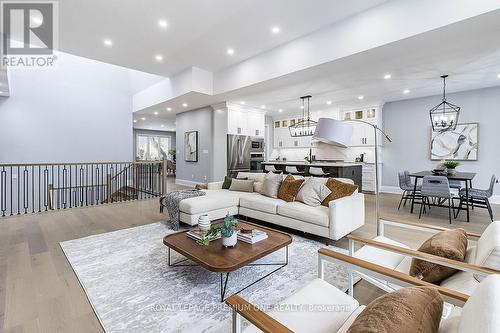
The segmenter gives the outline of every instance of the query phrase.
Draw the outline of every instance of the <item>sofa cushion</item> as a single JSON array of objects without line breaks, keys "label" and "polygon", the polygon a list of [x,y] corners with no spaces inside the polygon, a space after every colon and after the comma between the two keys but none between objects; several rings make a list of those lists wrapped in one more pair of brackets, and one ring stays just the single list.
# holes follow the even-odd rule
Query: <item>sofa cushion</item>
[{"label": "sofa cushion", "polygon": [[273,198],[277,198],[278,196],[278,192],[283,179],[281,174],[275,174],[271,172],[269,172],[265,176],[261,192],[259,192],[263,195]]},{"label": "sofa cushion", "polygon": [[287,202],[293,202],[298,193],[300,189],[300,188],[304,182],[304,179],[295,179],[293,175],[288,175],[282,182],[278,191],[278,198],[283,200]]},{"label": "sofa cushion", "polygon": [[[282,324],[294,332],[299,333],[328,333],[337,332],[359,306],[359,303],[353,298],[321,279],[315,279],[279,304],[276,311],[270,311],[268,314]],[[247,333],[262,332],[254,326],[250,326],[242,332]],[[311,311],[311,306],[315,306],[319,308]]]},{"label": "sofa cushion", "polygon": [[325,180],[314,177],[309,177],[305,182],[300,189],[299,193],[297,195],[296,200],[301,202],[307,205],[315,207],[321,205],[322,201],[331,194],[331,190],[325,185]]},{"label": "sofa cushion", "polygon": [[344,182],[338,180],[333,178],[329,178],[326,183],[326,186],[330,189],[331,193],[322,201],[322,205],[326,206],[328,207],[330,201],[342,198],[351,195],[356,191],[358,187],[354,185]]},{"label": "sofa cushion", "polygon": [[231,183],[231,185],[229,189],[231,191],[250,192],[254,192],[254,181],[252,180],[245,180],[233,179]]},{"label": "sofa cushion", "polygon": [[[467,249],[467,236],[464,229],[458,228],[459,229],[448,230],[437,233],[423,243],[418,250],[422,252],[458,261],[464,261]],[[417,259],[413,259],[410,269],[410,275],[415,277],[422,278],[422,280],[432,283],[438,283],[457,272],[457,270],[455,269],[443,266],[426,261]]]},{"label": "sofa cushion", "polygon": [[474,332],[489,333],[500,332],[500,316],[498,315],[500,312],[500,275],[490,275],[481,282],[471,295],[463,307],[460,318],[459,333],[467,333]]},{"label": "sofa cushion", "polygon": [[272,198],[261,195],[255,195],[251,196],[242,196],[240,199],[240,207],[242,207],[272,214],[277,214],[277,210],[279,205],[285,203],[285,201],[276,198]]},{"label": "sofa cushion", "polygon": [[288,217],[307,222],[321,226],[329,227],[329,208],[322,206],[312,207],[296,201],[297,202],[292,202],[280,204],[277,211],[279,215]]},{"label": "sofa cushion", "polygon": [[[479,239],[477,243],[475,262],[476,265],[483,266],[494,269],[500,270],[500,221],[495,221],[488,226],[483,233]],[[482,276],[475,273],[475,277],[478,281],[482,281]]]},{"label": "sofa cushion", "polygon": [[[229,189],[232,183],[232,180],[235,178],[228,177],[230,176],[225,176],[224,179],[222,186],[222,189]],[[249,178],[245,177],[239,177],[235,179],[238,179],[242,180],[246,180]]]},{"label": "sofa cushion", "polygon": [[437,289],[432,287],[413,287],[411,288],[404,288],[384,295],[371,302],[354,321],[348,330],[347,333],[376,332],[396,333],[411,332],[422,332],[437,333],[441,319],[443,307],[443,299]]},{"label": "sofa cushion", "polygon": [[253,172],[238,172],[237,178],[246,178],[250,180],[254,180],[254,192],[256,192],[261,193],[265,177],[265,173]]},{"label": "sofa cushion", "polygon": [[229,207],[238,207],[239,205],[240,197],[246,195],[258,195],[255,193],[238,192],[220,189],[222,190],[203,190],[207,194],[204,196],[190,198],[180,201],[179,206],[180,211],[189,214],[198,214]]},{"label": "sofa cushion", "polygon": [[453,290],[458,291],[465,294],[470,295],[472,294],[479,284],[479,283],[474,277],[473,273],[461,271],[459,271],[441,282],[440,286]]}]

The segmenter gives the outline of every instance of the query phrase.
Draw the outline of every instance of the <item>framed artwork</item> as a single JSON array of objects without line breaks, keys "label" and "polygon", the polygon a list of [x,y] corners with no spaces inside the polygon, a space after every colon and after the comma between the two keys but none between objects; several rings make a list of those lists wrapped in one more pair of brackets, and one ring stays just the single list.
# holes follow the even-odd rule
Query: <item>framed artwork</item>
[{"label": "framed artwork", "polygon": [[464,124],[457,124],[456,129],[442,132],[431,132],[431,139],[430,150],[431,160],[444,160],[471,161],[478,161],[478,139],[479,123],[466,123]]},{"label": "framed artwork", "polygon": [[184,149],[185,161],[188,162],[198,162],[198,131],[188,131],[190,132],[185,132],[184,145]]}]

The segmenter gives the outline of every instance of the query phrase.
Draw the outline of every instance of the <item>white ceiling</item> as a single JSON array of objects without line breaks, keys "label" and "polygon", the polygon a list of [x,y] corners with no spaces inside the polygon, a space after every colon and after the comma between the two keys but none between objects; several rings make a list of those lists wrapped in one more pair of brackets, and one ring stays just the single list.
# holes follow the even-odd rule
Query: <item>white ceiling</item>
[{"label": "white ceiling", "polygon": [[[195,66],[211,71],[215,71],[243,60],[365,10],[387,1],[384,0],[272,0],[149,0],[145,2],[134,0],[65,0],[59,2],[59,47],[62,51],[105,62],[160,75],[169,76],[191,66]],[[168,27],[164,30],[157,25],[160,19],[168,20]],[[271,33],[271,27],[275,25],[281,27],[281,33],[275,34]],[[113,44],[110,48],[103,45],[103,39],[111,39]],[[228,47],[235,49],[235,54],[230,56],[225,53]],[[163,55],[163,61],[159,62],[154,59],[157,54]]]}]

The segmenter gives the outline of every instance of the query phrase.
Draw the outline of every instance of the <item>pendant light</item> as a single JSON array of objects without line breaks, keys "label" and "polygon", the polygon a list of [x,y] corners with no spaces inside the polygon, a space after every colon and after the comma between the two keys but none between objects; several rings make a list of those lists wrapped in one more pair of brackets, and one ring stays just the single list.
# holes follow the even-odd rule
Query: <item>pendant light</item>
[{"label": "pendant light", "polygon": [[[289,125],[289,130],[291,137],[302,137],[313,136],[317,125],[317,122],[310,119],[310,100],[313,96],[308,95],[300,97],[302,102],[302,118],[298,122],[293,125]],[[307,119],[306,117],[307,114]]]},{"label": "pendant light", "polygon": [[442,102],[434,107],[429,111],[432,128],[433,132],[442,132],[450,130],[455,130],[457,125],[460,111],[461,108],[451,103],[447,102],[446,97],[446,79],[449,75],[442,75],[441,77],[443,80],[443,97]]}]

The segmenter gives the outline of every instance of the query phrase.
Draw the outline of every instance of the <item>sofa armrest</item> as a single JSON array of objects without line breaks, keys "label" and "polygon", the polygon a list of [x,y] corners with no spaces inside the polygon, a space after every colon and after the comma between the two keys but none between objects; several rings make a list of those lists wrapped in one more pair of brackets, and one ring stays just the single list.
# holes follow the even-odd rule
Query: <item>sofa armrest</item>
[{"label": "sofa armrest", "polygon": [[220,182],[211,182],[207,184],[208,188],[208,190],[213,190],[222,189],[223,181],[218,181]]},{"label": "sofa armrest", "polygon": [[238,320],[234,320],[240,315],[246,319],[255,326],[262,331],[266,333],[294,333],[292,331],[261,310],[256,306],[248,302],[244,299],[237,295],[233,295],[226,300],[226,304],[232,308],[233,312],[233,332],[239,332],[239,330],[234,330],[235,326],[240,324]]},{"label": "sofa armrest", "polygon": [[352,195],[335,200],[329,202],[330,239],[337,240],[345,236],[355,230],[364,225],[365,221],[365,216],[364,193],[353,193]]}]

